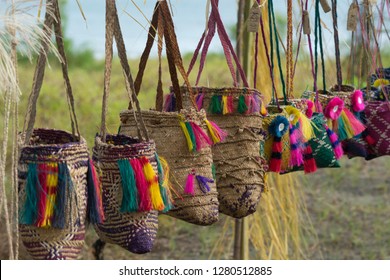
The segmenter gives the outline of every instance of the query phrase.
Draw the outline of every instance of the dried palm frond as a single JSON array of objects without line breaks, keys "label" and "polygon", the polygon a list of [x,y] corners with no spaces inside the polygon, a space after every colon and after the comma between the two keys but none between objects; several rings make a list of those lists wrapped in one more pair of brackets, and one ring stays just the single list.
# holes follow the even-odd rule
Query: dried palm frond
[{"label": "dried palm frond", "polygon": [[6,92],[20,94],[20,90],[17,81],[17,76],[15,64],[12,58],[12,47],[15,43],[17,46],[18,53],[31,59],[34,54],[38,54],[43,50],[41,47],[43,41],[49,42],[49,52],[53,52],[58,57],[60,57],[54,45],[49,37],[45,33],[43,27],[43,22],[36,14],[40,4],[40,0],[14,0],[5,11],[4,14],[0,14],[0,91],[2,94]]}]

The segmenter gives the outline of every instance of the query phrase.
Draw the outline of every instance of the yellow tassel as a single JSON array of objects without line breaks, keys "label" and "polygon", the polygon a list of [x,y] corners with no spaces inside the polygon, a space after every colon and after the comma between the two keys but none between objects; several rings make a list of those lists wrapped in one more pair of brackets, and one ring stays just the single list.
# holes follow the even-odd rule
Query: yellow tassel
[{"label": "yellow tassel", "polygon": [[191,138],[184,122],[182,121],[180,121],[180,125],[182,128],[184,134],[187,141],[187,144],[190,152],[193,151],[193,142],[192,144]]},{"label": "yellow tassel", "polygon": [[385,86],[390,84],[390,81],[389,81],[385,79],[378,79],[374,82],[373,86],[377,88],[381,86]]},{"label": "yellow tassel", "polygon": [[208,128],[208,130],[211,136],[214,143],[219,143],[221,140],[214,131],[214,129],[210,123],[206,118],[205,121],[205,122]]},{"label": "yellow tassel", "polygon": [[229,97],[225,96],[222,96],[223,113],[223,115],[230,113],[229,112],[227,104],[228,103],[227,98]]},{"label": "yellow tassel", "polygon": [[151,197],[153,208],[155,210],[161,211],[165,209],[164,203],[162,198],[158,181],[158,178],[152,166],[147,158],[142,158],[143,166],[143,171],[146,179],[149,185],[149,186]]},{"label": "yellow tassel", "polygon": [[47,181],[47,190],[48,192],[46,198],[46,204],[45,213],[43,221],[42,227],[50,227],[51,225],[51,221],[54,215],[54,208],[56,196],[56,190],[58,182],[58,164],[56,163],[49,163],[48,166],[49,168],[49,172],[46,179]]},{"label": "yellow tassel", "polygon": [[173,201],[172,194],[173,191],[175,194],[175,195],[179,196],[179,195],[175,190],[172,185],[170,179],[170,168],[168,162],[163,157],[159,156],[160,162],[164,171],[163,187],[167,189],[167,192],[170,200]]},{"label": "yellow tassel", "polygon": [[347,139],[353,138],[355,134],[353,130],[352,126],[347,116],[343,110],[340,116],[342,120],[344,123],[345,132],[346,132],[348,138]]},{"label": "yellow tassel", "polygon": [[262,116],[266,116],[267,114],[267,110],[265,106],[263,101],[262,100],[261,105],[260,112]]},{"label": "yellow tassel", "polygon": [[288,119],[291,124],[295,126],[298,122],[300,117],[301,117],[300,111],[296,108],[292,106],[286,106],[285,109],[288,115]]},{"label": "yellow tassel", "polygon": [[315,133],[313,128],[313,124],[312,122],[306,115],[301,112],[299,112],[300,114],[300,119],[299,117],[300,125],[300,129],[302,134],[305,139],[305,140],[309,141],[311,139],[315,137]]}]

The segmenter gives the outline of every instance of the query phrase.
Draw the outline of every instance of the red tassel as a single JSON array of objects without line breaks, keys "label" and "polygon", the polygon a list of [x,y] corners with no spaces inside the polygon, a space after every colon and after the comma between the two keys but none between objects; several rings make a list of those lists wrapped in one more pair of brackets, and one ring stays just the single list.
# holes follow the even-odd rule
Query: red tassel
[{"label": "red tassel", "polygon": [[304,153],[304,172],[307,173],[311,173],[316,172],[317,168],[317,166],[314,158],[312,149],[310,145],[306,143],[306,147]]},{"label": "red tassel", "polygon": [[139,212],[144,212],[153,210],[152,209],[152,205],[151,196],[148,183],[144,173],[143,170],[143,166],[140,160],[138,159],[132,159],[131,158],[130,163],[134,171],[136,182],[136,184],[138,191],[140,201],[139,204]]},{"label": "red tassel", "polygon": [[272,152],[269,167],[269,171],[279,173],[281,172],[282,158],[282,147],[281,138],[279,137],[274,136],[274,140],[272,146]]}]

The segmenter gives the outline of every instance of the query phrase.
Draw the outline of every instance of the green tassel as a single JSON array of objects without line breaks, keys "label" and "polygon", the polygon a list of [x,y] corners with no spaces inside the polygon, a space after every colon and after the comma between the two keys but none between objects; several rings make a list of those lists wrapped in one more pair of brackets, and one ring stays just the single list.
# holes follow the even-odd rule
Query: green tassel
[{"label": "green tassel", "polygon": [[209,113],[216,114],[222,114],[222,96],[214,95],[213,95],[211,99],[211,101],[208,109]]},{"label": "green tassel", "polygon": [[240,95],[238,105],[237,111],[241,114],[245,113],[248,109],[248,108],[245,102],[245,97],[244,95]]},{"label": "green tassel", "polygon": [[165,213],[174,208],[173,207],[173,206],[170,199],[169,198],[167,187],[165,187],[163,183],[164,181],[164,171],[159,157],[156,152],[155,154],[155,158],[156,157],[158,174],[160,191],[164,204],[164,210],[161,212]]},{"label": "green tassel", "polygon": [[197,151],[196,139],[194,133],[194,132],[190,123],[188,122],[185,123],[187,129],[189,133],[190,138],[193,145],[191,146],[193,146],[192,151]]},{"label": "green tassel", "polygon": [[28,166],[27,178],[25,190],[26,194],[26,198],[20,217],[20,223],[27,225],[34,225],[37,219],[38,194],[37,189],[39,184],[37,163],[29,163]]},{"label": "green tassel", "polygon": [[345,124],[341,117],[339,117],[338,122],[338,129],[337,133],[339,138],[339,141],[343,141],[349,138],[348,137],[348,136],[346,132]]},{"label": "green tassel", "polygon": [[212,165],[212,175],[214,180],[216,180],[216,168],[214,162]]},{"label": "green tassel", "polygon": [[118,165],[120,173],[122,185],[122,194],[123,194],[122,198],[121,209],[120,209],[122,213],[127,212],[138,212],[138,192],[136,184],[135,176],[134,171],[129,161],[129,160],[124,159],[122,160],[118,160]]}]

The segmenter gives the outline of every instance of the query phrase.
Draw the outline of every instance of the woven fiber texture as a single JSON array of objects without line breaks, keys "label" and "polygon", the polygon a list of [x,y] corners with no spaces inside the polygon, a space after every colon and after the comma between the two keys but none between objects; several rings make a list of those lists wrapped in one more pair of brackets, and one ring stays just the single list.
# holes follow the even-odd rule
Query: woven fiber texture
[{"label": "woven fiber texture", "polygon": [[365,112],[367,124],[367,130],[369,134],[374,138],[375,142],[373,146],[374,153],[378,156],[390,155],[390,102],[374,101],[369,101],[366,105]]},{"label": "woven fiber texture", "polygon": [[[264,179],[266,166],[266,159],[260,155],[260,144],[263,140],[262,127],[262,118],[259,112],[247,114],[246,113],[240,114],[235,111],[233,113],[225,115],[208,113],[208,119],[214,122],[222,129],[228,133],[226,140],[212,147],[213,158],[216,169],[216,174],[219,205],[220,212],[229,216],[236,218],[242,218],[255,212],[260,201],[261,195],[265,188],[265,183]],[[214,88],[198,87],[193,89],[194,91],[204,95],[203,104],[203,108],[208,109],[213,95],[228,95],[233,96],[233,108],[238,108],[239,96],[258,95],[260,98],[260,94],[257,90],[248,88]],[[191,106],[189,99],[189,91],[184,87],[182,87],[183,96],[183,103],[187,106]]]},{"label": "woven fiber texture", "polygon": [[[308,98],[297,98],[293,99],[288,99],[287,103],[286,105],[283,99],[279,99],[279,103],[281,108],[282,108],[289,105],[294,107],[298,109],[303,113],[307,113],[306,112],[308,108],[307,101]],[[277,106],[273,104],[272,105],[268,105],[267,108],[268,113],[273,114],[275,114],[279,112],[279,110]]]},{"label": "woven fiber texture", "polygon": [[121,212],[122,190],[122,186],[120,172],[118,165],[118,160],[129,159],[138,159],[145,156],[149,161],[157,175],[157,164],[155,156],[156,149],[153,141],[140,141],[137,139],[119,135],[115,136],[111,135],[107,135],[107,139],[104,143],[99,135],[95,139],[95,145],[93,149],[93,159],[96,167],[100,174],[102,189],[102,196],[105,220],[102,224],[95,224],[95,229],[101,239],[106,242],[116,244],[133,253],[141,254],[150,252],[153,247],[154,241],[156,237],[158,228],[158,211],[127,213]]},{"label": "woven fiber texture", "polygon": [[87,181],[88,159],[88,151],[86,143],[84,139],[74,140],[73,135],[64,131],[47,129],[34,129],[29,143],[21,147],[21,151],[19,165],[19,202],[22,206],[26,200],[26,189],[28,165],[32,163],[38,164],[57,163],[65,163],[68,167],[73,185],[71,189],[68,185],[65,191],[68,198],[65,207],[64,228],[44,227],[39,227],[31,225],[20,224],[20,235],[23,243],[33,259],[56,259],[75,260],[84,246],[87,200]]},{"label": "woven fiber texture", "polygon": [[[150,111],[142,111],[142,115],[150,136],[155,141],[157,149],[158,155],[164,158],[168,162],[170,169],[170,182],[173,189],[172,193],[175,205],[174,209],[167,212],[168,215],[198,225],[210,225],[218,221],[218,197],[215,182],[209,184],[211,191],[204,193],[200,188],[195,187],[195,195],[185,194],[184,191],[188,175],[193,172],[204,177],[213,179],[212,169],[213,159],[210,147],[206,147],[196,152],[189,152],[187,142],[179,122],[180,115],[184,121],[193,121],[204,129],[205,125],[204,121],[206,116],[204,111],[198,112],[191,110],[182,110],[180,114],[154,111]],[[136,133],[135,128],[135,122],[132,110],[127,110],[120,113],[121,121],[121,133],[125,135],[133,135]]]},{"label": "woven fiber texture", "polygon": [[[351,110],[352,109],[351,100],[351,96],[355,89],[354,87],[346,85],[342,85],[340,90],[336,90],[336,86],[332,87],[329,91],[318,90],[318,95],[319,101],[322,107],[325,108],[330,100],[336,96],[340,98],[344,101],[344,105],[349,109]],[[316,96],[316,92],[307,91],[302,94],[302,98],[308,99],[314,101]]]}]

